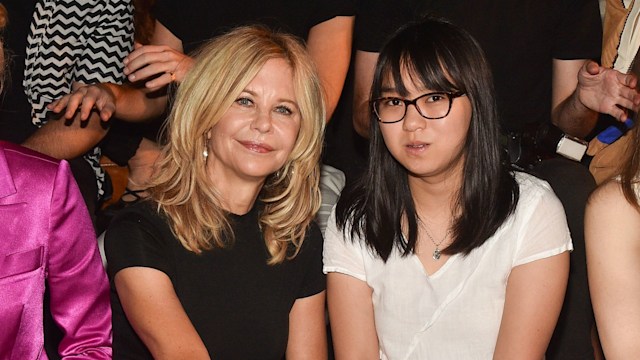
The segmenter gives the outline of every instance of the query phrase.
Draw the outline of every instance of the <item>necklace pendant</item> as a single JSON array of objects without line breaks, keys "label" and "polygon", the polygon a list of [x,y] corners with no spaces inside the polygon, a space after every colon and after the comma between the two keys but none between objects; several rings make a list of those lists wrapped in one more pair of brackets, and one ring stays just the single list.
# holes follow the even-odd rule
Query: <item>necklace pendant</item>
[{"label": "necklace pendant", "polygon": [[441,254],[440,250],[436,247],[436,249],[434,251],[432,256],[434,260],[439,260],[441,258]]}]

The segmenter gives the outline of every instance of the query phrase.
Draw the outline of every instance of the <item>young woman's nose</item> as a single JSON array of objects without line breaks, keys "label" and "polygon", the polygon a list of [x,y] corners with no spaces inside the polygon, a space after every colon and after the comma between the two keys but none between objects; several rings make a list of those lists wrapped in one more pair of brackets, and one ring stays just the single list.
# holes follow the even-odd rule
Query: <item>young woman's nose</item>
[{"label": "young woman's nose", "polygon": [[414,131],[425,128],[428,120],[421,115],[418,111],[417,107],[411,103],[406,110],[405,115],[403,119],[403,129],[407,131]]}]

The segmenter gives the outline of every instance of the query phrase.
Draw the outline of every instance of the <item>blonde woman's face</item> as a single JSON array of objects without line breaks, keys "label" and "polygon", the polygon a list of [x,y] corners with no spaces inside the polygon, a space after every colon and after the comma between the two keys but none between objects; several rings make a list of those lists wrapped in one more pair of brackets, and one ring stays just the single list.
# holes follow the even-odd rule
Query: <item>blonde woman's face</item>
[{"label": "blonde woman's face", "polygon": [[294,90],[292,69],[284,59],[272,59],[267,61],[261,69],[208,134],[208,150],[209,156],[207,162],[208,173],[217,181],[224,181],[233,183],[237,181],[264,181],[266,177],[280,169],[286,162],[294,147],[300,129],[301,117]]}]

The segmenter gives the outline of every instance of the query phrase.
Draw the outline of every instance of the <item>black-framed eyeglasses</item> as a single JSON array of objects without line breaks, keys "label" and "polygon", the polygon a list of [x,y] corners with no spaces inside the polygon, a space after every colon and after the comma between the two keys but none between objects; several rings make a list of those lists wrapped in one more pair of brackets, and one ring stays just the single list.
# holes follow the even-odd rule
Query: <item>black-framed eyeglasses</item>
[{"label": "black-framed eyeglasses", "polygon": [[404,119],[409,105],[414,105],[421,116],[427,119],[440,119],[446,117],[451,110],[453,99],[464,95],[464,92],[430,92],[422,95],[412,100],[394,97],[385,97],[376,99],[372,101],[373,108],[378,120],[382,123],[395,123]]}]

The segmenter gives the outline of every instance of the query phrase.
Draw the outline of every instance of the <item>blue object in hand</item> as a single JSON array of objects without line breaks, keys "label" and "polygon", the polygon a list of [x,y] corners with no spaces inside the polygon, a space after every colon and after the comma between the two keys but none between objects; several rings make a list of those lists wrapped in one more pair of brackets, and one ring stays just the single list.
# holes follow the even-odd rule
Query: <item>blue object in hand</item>
[{"label": "blue object in hand", "polygon": [[629,129],[633,127],[634,123],[632,119],[628,118],[625,122],[618,126],[612,125],[608,127],[597,135],[598,140],[605,144],[610,144],[614,142],[618,139]]}]

